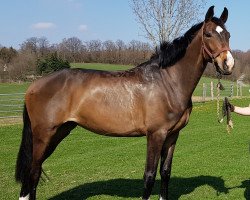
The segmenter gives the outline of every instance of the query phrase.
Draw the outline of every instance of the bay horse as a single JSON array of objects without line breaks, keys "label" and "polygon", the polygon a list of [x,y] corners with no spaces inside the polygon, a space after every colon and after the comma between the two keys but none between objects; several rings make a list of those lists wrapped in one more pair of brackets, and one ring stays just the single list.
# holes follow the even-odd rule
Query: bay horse
[{"label": "bay horse", "polygon": [[191,96],[203,73],[208,62],[213,62],[217,71],[222,74],[227,75],[231,74],[234,66],[234,61],[229,46],[229,39],[230,35],[225,26],[228,16],[228,11],[226,7],[219,18],[214,17],[214,5],[208,9],[204,21],[193,26],[182,36],[170,43],[163,42],[149,61],[129,70],[115,72],[81,69],[66,69],[53,73],[34,82],[28,89],[25,96],[25,102],[23,115],[24,123],[20,148],[17,159],[15,179],[22,184],[19,200],[36,199],[36,190],[42,170],[42,164],[53,152],[61,141],[78,125],[86,129],[99,134],[109,136],[127,137],[146,136],[147,140],[147,152],[144,176],[144,188],[142,199],[149,199],[155,180],[158,164],[160,159],[160,173],[161,177],[160,200],[168,199],[168,186],[170,178],[172,158],[179,132],[188,122],[192,107]]}]

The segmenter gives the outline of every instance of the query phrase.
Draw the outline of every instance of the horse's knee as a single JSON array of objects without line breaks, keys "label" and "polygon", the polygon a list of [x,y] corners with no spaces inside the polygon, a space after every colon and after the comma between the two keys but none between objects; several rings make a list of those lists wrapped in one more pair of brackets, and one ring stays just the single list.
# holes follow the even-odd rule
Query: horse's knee
[{"label": "horse's knee", "polygon": [[157,172],[145,172],[144,175],[144,180],[145,188],[152,187],[153,187],[155,181],[156,173]]}]

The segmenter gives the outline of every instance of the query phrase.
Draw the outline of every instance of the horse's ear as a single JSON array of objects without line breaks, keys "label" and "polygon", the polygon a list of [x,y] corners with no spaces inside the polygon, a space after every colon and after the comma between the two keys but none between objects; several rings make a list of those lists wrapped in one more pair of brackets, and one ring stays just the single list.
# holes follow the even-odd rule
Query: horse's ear
[{"label": "horse's ear", "polygon": [[208,22],[209,21],[213,18],[214,14],[214,6],[211,6],[208,10],[205,17],[205,22]]},{"label": "horse's ear", "polygon": [[227,23],[226,22],[228,18],[228,10],[225,6],[224,9],[220,17],[220,19],[221,19],[223,23]]}]

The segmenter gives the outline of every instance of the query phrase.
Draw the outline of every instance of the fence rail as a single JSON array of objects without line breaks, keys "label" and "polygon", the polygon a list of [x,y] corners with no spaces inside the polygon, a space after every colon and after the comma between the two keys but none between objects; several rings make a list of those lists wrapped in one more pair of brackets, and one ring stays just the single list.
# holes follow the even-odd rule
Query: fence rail
[{"label": "fence rail", "polygon": [[7,94],[0,94],[0,119],[11,118],[17,118],[21,117],[21,114],[23,110],[22,108],[23,108],[24,97],[25,93],[11,93]]},{"label": "fence rail", "polygon": [[[220,90],[220,97],[223,98],[227,96],[228,97],[234,98],[235,96],[236,98],[243,97],[249,97],[250,95],[250,86],[248,85],[238,84],[234,82],[225,82],[227,83],[222,83],[224,88],[223,90]],[[197,97],[201,97],[203,102],[204,101],[215,100],[217,97],[217,84],[212,81],[209,83],[200,83],[198,84],[194,93],[195,96]]]}]

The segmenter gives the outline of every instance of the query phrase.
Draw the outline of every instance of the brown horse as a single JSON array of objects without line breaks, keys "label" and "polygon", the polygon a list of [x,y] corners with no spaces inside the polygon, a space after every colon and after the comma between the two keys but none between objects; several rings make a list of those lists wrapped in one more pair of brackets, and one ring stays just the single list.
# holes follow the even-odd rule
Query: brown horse
[{"label": "brown horse", "polygon": [[111,136],[124,136],[128,137],[141,136],[147,136],[147,155],[144,176],[144,186],[143,199],[149,199],[155,179],[158,163],[161,158],[160,169],[161,180],[160,199],[168,199],[168,185],[170,177],[172,159],[176,142],[180,131],[187,124],[192,107],[191,96],[208,62],[214,62],[218,72],[222,74],[231,74],[235,62],[229,50],[229,34],[224,25],[227,20],[228,12],[226,7],[219,18],[214,17],[213,6],[208,9],[204,22],[195,25],[181,37],[176,39],[171,43],[164,42],[150,60],[130,70],[117,72],[77,69],[67,69],[53,73],[33,83],[27,91],[25,98],[24,115],[24,124],[22,140],[17,160],[16,171],[16,180],[22,183],[20,199],[29,199],[34,200],[36,196],[36,190],[42,170],[42,164],[53,152],[59,143],[78,125],[99,134]]}]

